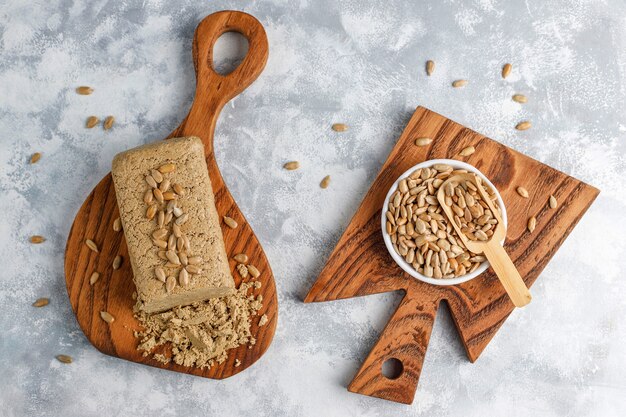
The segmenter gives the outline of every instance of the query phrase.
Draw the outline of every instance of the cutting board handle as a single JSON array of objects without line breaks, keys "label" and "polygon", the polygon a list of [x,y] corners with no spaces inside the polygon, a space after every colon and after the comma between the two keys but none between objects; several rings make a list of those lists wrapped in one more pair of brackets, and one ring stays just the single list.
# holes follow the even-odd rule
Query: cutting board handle
[{"label": "cutting board handle", "polygon": [[[269,51],[268,41],[264,28],[257,19],[246,13],[235,11],[220,11],[212,14],[203,19],[197,27],[193,42],[193,58],[196,75],[196,94],[188,115],[181,124],[169,137],[175,137],[196,135],[201,138],[205,146],[205,152],[207,156],[213,153],[213,138],[216,122],[221,110],[226,103],[244,90],[260,75],[266,64]],[[247,54],[238,67],[228,74],[222,75],[216,72],[213,66],[213,48],[218,38],[226,32],[238,32],[248,40],[249,45]]]}]

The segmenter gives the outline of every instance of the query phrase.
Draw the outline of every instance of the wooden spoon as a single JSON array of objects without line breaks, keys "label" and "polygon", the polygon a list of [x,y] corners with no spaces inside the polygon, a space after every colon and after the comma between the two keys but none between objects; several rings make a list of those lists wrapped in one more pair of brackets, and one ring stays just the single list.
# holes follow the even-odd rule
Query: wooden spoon
[{"label": "wooden spoon", "polygon": [[[225,378],[242,371],[256,361],[267,350],[275,332],[277,317],[277,298],[273,275],[261,245],[226,186],[216,163],[213,146],[214,130],[219,113],[225,104],[252,83],[262,72],[268,58],[268,41],[262,25],[252,16],[242,12],[222,11],[204,18],[196,28],[192,52],[196,75],[196,94],[188,115],[168,138],[194,135],[202,139],[217,209],[219,215],[232,217],[239,225],[234,229],[222,224],[222,230],[231,270],[235,269],[236,263],[231,257],[243,252],[261,273],[258,279],[262,288],[254,290],[254,295],[263,295],[263,308],[252,319],[250,332],[256,340],[255,345],[245,345],[229,350],[227,360],[208,369],[185,367],[172,362],[165,364],[152,359],[151,355],[144,357],[136,348],[138,342],[131,330],[137,330],[140,324],[133,318],[134,288],[124,233],[113,230],[114,221],[119,215],[115,192],[110,174],[100,181],[77,213],[68,238],[65,257],[65,278],[71,304],[80,326],[89,341],[101,352],[132,361],[166,369],[217,379]],[[248,53],[239,66],[228,75],[221,75],[213,69],[212,48],[217,40],[224,32],[237,31],[247,38],[249,45]],[[99,317],[102,310],[116,317],[110,325]],[[115,271],[110,265],[118,254],[123,260],[121,267]],[[89,238],[97,244],[98,252],[89,249],[84,243]],[[94,284],[90,284],[90,278],[95,271],[101,275]],[[259,317],[265,314],[269,320],[266,324],[259,326]],[[239,273],[232,273],[238,286],[243,281]],[[165,346],[162,353],[169,354]]]},{"label": "wooden spoon", "polygon": [[[521,276],[500,242],[506,237],[506,228],[498,211],[494,206],[492,200],[477,181],[477,177],[473,174],[463,173],[450,177],[441,185],[437,194],[438,200],[450,222],[467,249],[476,254],[484,254],[495,272],[511,300],[516,307],[522,307],[530,303],[532,297]],[[498,221],[489,240],[483,241],[470,240],[461,230],[454,219],[454,214],[450,206],[445,203],[445,188],[450,183],[460,184],[467,181],[475,185],[479,193],[488,206],[494,217]]]}]

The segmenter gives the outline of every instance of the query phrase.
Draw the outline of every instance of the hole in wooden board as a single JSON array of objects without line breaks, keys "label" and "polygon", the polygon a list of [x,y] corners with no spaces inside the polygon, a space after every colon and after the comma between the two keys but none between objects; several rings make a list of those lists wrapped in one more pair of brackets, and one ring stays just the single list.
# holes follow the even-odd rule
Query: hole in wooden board
[{"label": "hole in wooden board", "polygon": [[239,66],[247,54],[249,46],[247,38],[238,32],[224,32],[216,41],[214,45],[212,54],[213,58],[212,66],[217,73],[224,76],[229,74]]},{"label": "hole in wooden board", "polygon": [[399,359],[395,358],[389,358],[382,364],[382,368],[381,370],[382,374],[385,378],[393,380],[398,378],[402,375],[403,371],[403,364]]}]

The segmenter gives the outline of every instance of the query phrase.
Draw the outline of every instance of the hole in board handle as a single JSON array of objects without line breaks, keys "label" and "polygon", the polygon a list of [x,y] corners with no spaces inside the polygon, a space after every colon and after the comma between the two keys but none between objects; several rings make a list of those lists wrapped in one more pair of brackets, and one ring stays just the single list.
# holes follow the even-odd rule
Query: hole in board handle
[{"label": "hole in board handle", "polygon": [[235,70],[241,63],[248,53],[249,43],[246,37],[240,33],[230,31],[232,32],[226,32],[219,37],[213,46],[213,50],[212,55],[213,59],[212,66],[215,71],[222,76],[226,76]]},{"label": "hole in board handle", "polygon": [[398,359],[393,357],[388,359],[382,364],[381,371],[382,375],[386,378],[392,380],[399,378],[402,374],[404,370],[402,362]]}]

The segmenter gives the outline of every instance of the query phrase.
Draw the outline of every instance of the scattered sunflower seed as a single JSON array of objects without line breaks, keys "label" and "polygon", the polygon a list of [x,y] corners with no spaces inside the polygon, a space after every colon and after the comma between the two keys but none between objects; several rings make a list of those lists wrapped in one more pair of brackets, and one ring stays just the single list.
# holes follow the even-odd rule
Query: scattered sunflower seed
[{"label": "scattered sunflower seed", "polygon": [[179,225],[179,226],[185,223],[188,219],[188,215],[187,213],[183,213],[182,215],[178,217],[175,221],[175,224]]},{"label": "scattered sunflower seed", "polygon": [[255,266],[250,264],[251,265],[247,265],[248,272],[255,278],[257,278],[260,276],[260,272]]},{"label": "scattered sunflower seed", "polygon": [[555,195],[551,195],[549,198],[549,207],[553,209],[556,209],[558,205],[558,201],[557,200],[554,196]]},{"label": "scattered sunflower seed", "polygon": [[32,305],[32,306],[37,307],[43,307],[49,304],[49,299],[47,298],[38,298]]},{"label": "scattered sunflower seed", "polygon": [[536,221],[537,223],[535,216],[531,216],[528,221],[527,227],[529,232],[531,232],[531,233],[535,230],[536,226]]},{"label": "scattered sunflower seed", "polygon": [[529,198],[529,194],[527,190],[524,187],[520,186],[516,188],[516,190],[519,195],[524,198]]},{"label": "scattered sunflower seed", "polygon": [[512,100],[519,103],[527,103],[527,97],[524,95],[520,94],[516,94],[512,96]]},{"label": "scattered sunflower seed", "polygon": [[153,204],[149,206],[146,211],[146,216],[148,220],[152,220],[155,216],[157,212],[157,205],[155,204]]},{"label": "scattered sunflower seed", "polygon": [[176,193],[177,194],[182,197],[183,196],[184,196],[186,192],[184,188],[179,184],[175,183],[177,184],[173,184],[172,187]]},{"label": "scattered sunflower seed", "polygon": [[320,183],[320,187],[323,189],[325,189],[329,186],[330,182],[330,175],[328,175],[324,177]]},{"label": "scattered sunflower seed", "polygon": [[115,270],[119,269],[122,263],[123,259],[124,258],[120,255],[117,255],[114,259],[113,263],[112,264],[112,268]]},{"label": "scattered sunflower seed", "polygon": [[45,242],[46,239],[42,236],[38,235],[34,235],[29,238],[29,241],[34,244],[39,244]]},{"label": "scattered sunflower seed", "polygon": [[266,314],[264,314],[260,317],[258,325],[260,327],[266,325],[269,320]]},{"label": "scattered sunflower seed", "polygon": [[472,155],[475,151],[475,147],[473,146],[469,146],[464,148],[459,152],[460,157],[461,156],[468,156]]},{"label": "scattered sunflower seed", "polygon": [[434,73],[435,66],[435,62],[431,60],[428,60],[426,63],[426,72],[428,76],[432,75],[433,71]]},{"label": "scattered sunflower seed", "polygon": [[336,132],[344,132],[348,130],[349,129],[348,125],[347,125],[343,123],[336,123],[332,125],[332,130],[334,130]]},{"label": "scattered sunflower seed", "polygon": [[100,311],[100,315],[102,319],[106,322],[110,324],[114,322],[115,320],[114,316],[109,313],[105,311]]},{"label": "scattered sunflower seed", "polygon": [[292,161],[285,163],[283,166],[284,169],[289,170],[295,170],[299,168],[299,162],[297,161]]},{"label": "scattered sunflower seed", "polygon": [[463,79],[459,79],[461,80],[456,80],[452,82],[452,86],[455,88],[460,88],[466,86],[468,83],[468,81]]},{"label": "scattered sunflower seed", "polygon": [[100,121],[98,117],[94,116],[91,116],[87,118],[86,123],[86,128],[88,128],[90,129],[96,126],[99,122]]},{"label": "scattered sunflower seed", "polygon": [[166,282],[166,275],[162,267],[156,267],[155,270],[155,275],[158,280],[164,283]]},{"label": "scattered sunflower seed", "polygon": [[91,250],[97,253],[99,252],[99,250],[95,242],[90,239],[87,239],[85,242],[86,246]]},{"label": "scattered sunflower seed", "polygon": [[[146,175],[145,180],[147,184],[151,187],[156,189],[158,186],[157,182],[153,176],[151,175]],[[144,200],[145,202],[145,197]]]},{"label": "scattered sunflower seed", "polygon": [[100,276],[101,275],[97,272],[93,272],[91,276],[90,277],[89,281],[90,285],[94,285],[98,280]]},{"label": "scattered sunflower seed", "polygon": [[157,183],[161,183],[164,179],[163,174],[162,176],[161,172],[156,169],[151,169],[150,172],[150,174],[155,181]]},{"label": "scattered sunflower seed", "polygon": [[512,69],[512,65],[509,63],[507,63],[503,66],[502,71],[502,78],[505,79],[509,76]]},{"label": "scattered sunflower seed", "polygon": [[225,215],[223,219],[225,224],[232,229],[233,229],[237,228],[238,224],[235,220],[230,217],[226,216]]},{"label": "scattered sunflower seed", "polygon": [[117,232],[121,231],[122,229],[121,219],[119,217],[115,219],[113,223],[113,230]]},{"label": "scattered sunflower seed", "polygon": [[247,263],[249,258],[248,257],[246,254],[242,253],[240,254],[238,254],[233,257],[234,260],[240,263],[245,264]]},{"label": "scattered sunflower seed", "polygon": [[519,123],[518,123],[515,128],[522,131],[525,130],[529,130],[527,129],[531,128],[531,122],[529,121],[523,121]]},{"label": "scattered sunflower seed", "polygon": [[92,88],[88,86],[80,86],[76,88],[76,90],[77,94],[82,95],[90,95],[94,91],[93,88]]},{"label": "scattered sunflower seed", "polygon": [[32,164],[36,163],[40,160],[41,156],[41,153],[37,152],[31,155],[30,162]]},{"label": "scattered sunflower seed", "polygon": [[422,138],[417,138],[415,141],[415,145],[418,146],[426,146],[432,143],[432,139],[427,137],[420,137]]},{"label": "scattered sunflower seed", "polygon": [[115,121],[115,118],[112,116],[107,116],[104,121],[103,126],[104,130],[110,130],[113,125]]},{"label": "scattered sunflower seed", "polygon": [[73,361],[71,356],[61,354],[56,356],[56,359],[61,362],[65,364],[71,364],[72,362]]}]

